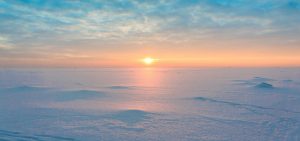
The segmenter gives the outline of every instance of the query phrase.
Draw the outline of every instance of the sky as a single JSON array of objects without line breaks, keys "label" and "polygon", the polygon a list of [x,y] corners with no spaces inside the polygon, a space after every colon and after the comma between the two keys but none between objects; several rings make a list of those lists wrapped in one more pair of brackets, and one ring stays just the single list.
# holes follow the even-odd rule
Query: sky
[{"label": "sky", "polygon": [[300,67],[300,0],[81,0],[0,0],[0,67],[137,67],[144,66],[140,59],[147,57],[151,57],[155,59],[153,66],[162,67]]}]

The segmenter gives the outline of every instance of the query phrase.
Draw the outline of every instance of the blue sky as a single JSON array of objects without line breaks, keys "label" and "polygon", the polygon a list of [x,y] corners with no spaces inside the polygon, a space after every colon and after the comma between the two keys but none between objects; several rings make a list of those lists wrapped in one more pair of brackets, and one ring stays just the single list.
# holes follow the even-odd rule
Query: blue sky
[{"label": "blue sky", "polygon": [[[167,48],[171,51],[173,47],[182,48],[187,51],[191,48],[192,52],[198,48],[222,50],[230,47],[233,45],[239,45],[238,49],[251,48],[263,48],[266,50],[298,50],[300,43],[300,0],[160,0],[141,0],[133,1],[119,0],[115,1],[105,0],[71,0],[67,1],[59,0],[0,0],[0,62],[11,60],[16,62],[23,59],[36,59],[72,57],[94,57],[86,53],[95,51],[104,54],[125,51],[129,51],[139,49],[144,47],[149,48]],[[103,59],[111,59],[111,57],[103,57]],[[229,42],[233,44],[228,45]],[[223,43],[227,45],[222,46]]]}]

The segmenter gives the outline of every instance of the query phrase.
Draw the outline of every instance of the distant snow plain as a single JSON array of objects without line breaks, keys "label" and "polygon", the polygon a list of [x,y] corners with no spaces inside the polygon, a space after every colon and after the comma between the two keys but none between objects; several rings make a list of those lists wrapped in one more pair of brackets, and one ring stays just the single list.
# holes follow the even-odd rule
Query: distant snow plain
[{"label": "distant snow plain", "polygon": [[75,141],[79,140],[90,141],[132,141],[136,140],[143,141],[267,141],[300,141],[300,68],[213,68],[185,69],[142,68],[122,69],[106,69],[0,69],[0,141],[23,140],[46,141]]}]

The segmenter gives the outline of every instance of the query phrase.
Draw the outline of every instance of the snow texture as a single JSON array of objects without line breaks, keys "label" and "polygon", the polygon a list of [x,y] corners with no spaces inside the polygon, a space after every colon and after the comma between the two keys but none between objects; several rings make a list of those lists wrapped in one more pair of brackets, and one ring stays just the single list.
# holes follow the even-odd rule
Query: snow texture
[{"label": "snow texture", "polygon": [[77,141],[81,140],[90,141],[100,140],[105,141],[130,141],[137,140],[152,141],[156,140],[167,141],[251,141],[300,141],[300,69],[295,68],[261,69],[237,69],[233,68],[213,69],[116,69],[60,69],[38,69],[34,70],[24,69],[0,69],[0,141],[18,140],[49,141]]}]

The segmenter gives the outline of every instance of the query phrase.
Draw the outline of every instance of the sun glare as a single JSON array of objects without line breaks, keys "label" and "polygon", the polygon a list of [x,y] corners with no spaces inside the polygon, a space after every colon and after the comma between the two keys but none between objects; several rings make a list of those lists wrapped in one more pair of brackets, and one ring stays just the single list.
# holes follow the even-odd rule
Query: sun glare
[{"label": "sun glare", "polygon": [[144,57],[143,62],[147,65],[151,65],[154,61],[154,59],[149,57],[145,58]]}]

